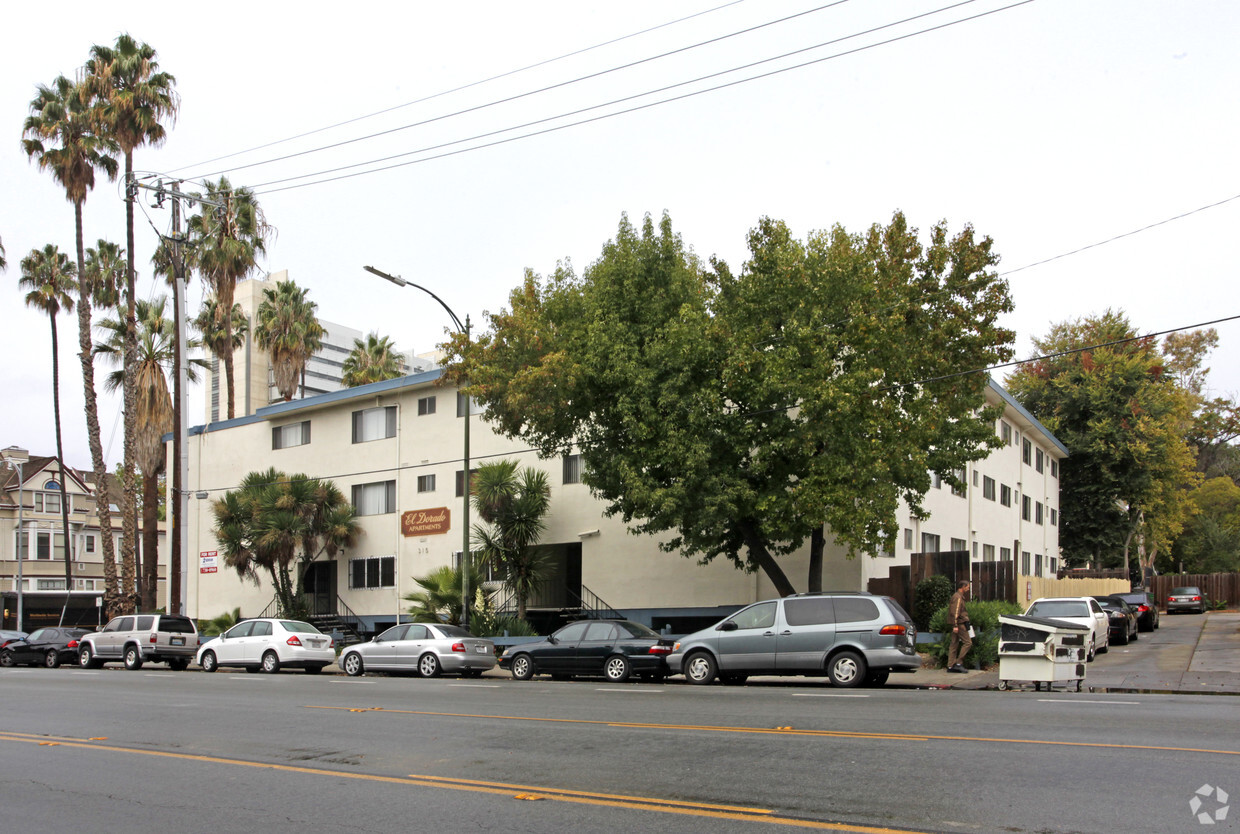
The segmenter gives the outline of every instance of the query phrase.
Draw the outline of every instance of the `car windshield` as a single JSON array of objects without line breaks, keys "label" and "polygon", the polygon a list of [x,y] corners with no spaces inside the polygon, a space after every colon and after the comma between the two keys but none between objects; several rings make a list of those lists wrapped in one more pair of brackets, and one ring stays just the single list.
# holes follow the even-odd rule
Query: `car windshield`
[{"label": "car windshield", "polygon": [[660,635],[651,629],[641,624],[637,623],[624,621],[625,622],[616,622],[615,625],[633,637],[648,639],[660,639]]},{"label": "car windshield", "polygon": [[305,622],[297,621],[280,621],[280,624],[287,632],[320,634],[321,632],[313,625]]},{"label": "car windshield", "polygon": [[1089,616],[1089,608],[1085,602],[1068,600],[1054,600],[1034,603],[1027,612],[1027,616],[1050,617],[1084,617]]}]

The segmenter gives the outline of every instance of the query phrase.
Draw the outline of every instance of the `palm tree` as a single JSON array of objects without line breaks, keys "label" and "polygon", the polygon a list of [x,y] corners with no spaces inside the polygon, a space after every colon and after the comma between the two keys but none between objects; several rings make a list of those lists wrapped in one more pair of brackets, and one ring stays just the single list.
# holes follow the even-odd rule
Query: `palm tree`
[{"label": "palm tree", "polygon": [[546,556],[537,546],[546,526],[545,518],[550,506],[550,492],[547,475],[541,470],[526,468],[518,473],[516,461],[501,460],[480,465],[470,480],[474,507],[484,524],[476,524],[473,529],[474,540],[480,545],[482,557],[504,571],[506,584],[517,600],[517,619],[525,620],[527,599],[546,572]]},{"label": "palm tree", "polygon": [[290,280],[278,282],[275,289],[263,289],[264,299],[258,308],[254,336],[259,347],[269,351],[276,386],[286,401],[291,401],[309,360],[322,346],[322,338],[325,333],[315,314],[318,305],[307,299],[307,291]]},{"label": "palm tree", "polygon": [[63,529],[66,543],[66,590],[71,590],[71,577],[66,472],[63,453],[59,395],[58,338],[56,318],[62,308],[66,313],[72,312],[75,303],[71,294],[78,285],[73,276],[75,265],[54,245],[48,244],[42,250],[34,249],[20,264],[22,273],[18,287],[28,291],[25,300],[26,305],[48,315],[51,327],[54,414],[57,454],[62,494],[61,507]]},{"label": "palm tree", "polygon": [[133,201],[136,189],[133,178],[133,150],[142,145],[159,146],[167,136],[162,121],[175,119],[178,103],[173,87],[176,78],[159,70],[154,49],[124,33],[117,37],[114,47],[95,45],[85,66],[84,91],[97,101],[93,110],[99,132],[114,139],[125,159],[127,253],[125,281],[126,316],[128,340],[124,352],[125,382],[123,387],[124,415],[123,465],[121,506],[123,564],[134,562],[136,534],[135,513],[135,420],[137,407],[132,368],[136,361],[137,339],[134,255],[134,222]]},{"label": "palm tree", "polygon": [[86,248],[86,264],[85,275],[90,287],[93,305],[102,310],[116,309],[128,292],[125,285],[126,263],[126,250],[113,243],[103,239],[98,239],[96,246]]},{"label": "palm tree", "polygon": [[[107,473],[100,436],[91,341],[91,311],[90,288],[86,280],[83,226],[83,205],[89,191],[94,187],[96,169],[101,169],[111,180],[117,174],[116,141],[98,132],[89,96],[78,84],[60,75],[51,86],[39,85],[37,94],[30,104],[30,114],[23,123],[23,149],[65,189],[67,199],[74,205],[76,245],[78,333],[88,435],[98,495],[97,506],[101,534],[106,588],[104,601],[109,617],[130,605],[128,597],[118,597]],[[72,547],[68,539],[65,553],[70,554]],[[131,575],[125,587],[133,587]]]},{"label": "palm tree", "polygon": [[[414,581],[423,590],[405,595],[404,600],[413,603],[408,610],[415,622],[446,623],[462,624],[462,583],[461,568],[445,565],[422,577],[414,577]],[[469,587],[477,589],[484,606],[490,600],[483,588],[484,577],[475,565],[470,567]],[[477,609],[479,600],[472,600],[471,609]],[[474,615],[471,610],[469,622],[475,623]]]},{"label": "palm tree", "polygon": [[234,304],[226,329],[219,311],[219,305],[214,295],[204,298],[203,305],[192,323],[202,336],[201,343],[217,360],[225,354],[226,348],[229,352],[237,350],[244,346],[249,327],[249,321],[239,304]]},{"label": "palm tree", "polygon": [[189,229],[197,247],[195,258],[197,269],[217,298],[217,327],[226,333],[220,344],[227,386],[227,419],[235,418],[235,401],[233,357],[232,319],[224,313],[233,309],[236,282],[246,278],[256,267],[256,257],[265,253],[265,243],[272,232],[253,193],[247,188],[233,189],[225,176],[216,183],[207,182],[206,200],[220,206],[216,207],[204,203],[200,213],[190,218]]},{"label": "palm tree", "polygon": [[[144,558],[141,583],[142,605],[147,611],[155,608],[158,577],[158,521],[159,479],[165,468],[166,456],[163,437],[172,430],[173,420],[172,402],[165,373],[172,365],[175,349],[175,322],[165,316],[167,296],[159,296],[152,301],[138,300],[136,307],[138,332],[136,361],[132,367],[135,390],[135,448],[136,462],[143,476],[142,521]],[[95,346],[94,354],[106,357],[123,368],[108,375],[105,386],[110,392],[122,387],[124,380],[123,360],[127,339],[125,319],[104,319],[99,325],[107,337]],[[206,365],[201,359],[191,360],[187,375],[191,381],[197,379],[192,367]],[[192,339],[187,348],[197,347],[199,343]]]},{"label": "palm tree", "polygon": [[377,333],[369,333],[364,341],[355,338],[353,348],[344,361],[343,370],[343,386],[354,387],[374,382],[395,378],[401,375],[401,360],[388,336],[379,337]]}]

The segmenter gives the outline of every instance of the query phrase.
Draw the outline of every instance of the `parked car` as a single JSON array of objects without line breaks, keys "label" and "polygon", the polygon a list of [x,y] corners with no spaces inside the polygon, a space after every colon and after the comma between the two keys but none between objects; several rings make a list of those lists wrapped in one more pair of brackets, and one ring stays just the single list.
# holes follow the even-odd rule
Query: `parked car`
[{"label": "parked car", "polygon": [[1193,586],[1174,587],[1170,592],[1166,608],[1168,614],[1177,613],[1183,611],[1190,611],[1196,613],[1205,613],[1209,606],[1207,595],[1199,587]]},{"label": "parked car", "polygon": [[83,635],[91,633],[91,629],[81,628],[46,627],[38,629],[23,639],[10,640],[0,650],[0,666],[8,667],[18,665],[45,666],[49,668],[57,668],[63,663],[73,663],[77,656],[79,640]]},{"label": "parked car", "polygon": [[717,678],[725,684],[741,684],[751,675],[788,675],[827,676],[834,686],[883,685],[891,672],[913,672],[921,665],[916,650],[916,628],[908,614],[890,597],[858,593],[800,594],[753,604],[712,626],[679,639],[667,661],[672,674],[683,674],[691,684],[709,684]]},{"label": "parked car", "polygon": [[1025,616],[1029,616],[1063,620],[1091,628],[1091,632],[1087,648],[1087,661],[1092,661],[1097,653],[1109,651],[1110,618],[1095,599],[1088,597],[1058,597],[1056,598],[1041,598],[1033,602],[1025,612]]},{"label": "parked car", "polygon": [[635,674],[646,680],[660,680],[668,674],[666,656],[672,651],[672,642],[642,624],[626,620],[584,620],[568,624],[540,642],[522,644],[506,649],[497,662],[500,667],[510,671],[515,680],[528,680],[537,674],[549,674],[553,677],[602,676],[612,682],[623,682]]},{"label": "parked car", "polygon": [[0,648],[15,640],[24,640],[27,636],[26,632],[14,630],[0,630]]},{"label": "parked car", "polygon": [[368,671],[397,672],[417,672],[424,677],[434,677],[443,672],[475,678],[496,665],[495,647],[492,641],[475,637],[459,625],[407,623],[388,628],[369,642],[350,646],[341,653],[338,664],[349,676],[359,676]]},{"label": "parked car", "polygon": [[240,622],[222,634],[204,643],[197,651],[197,662],[204,672],[212,673],[222,666],[244,667],[249,672],[261,671],[272,674],[285,667],[304,669],[307,673],[316,674],[337,659],[332,637],[321,632],[312,624],[296,620],[277,618],[260,618]]},{"label": "parked car", "polygon": [[165,663],[172,669],[178,671],[186,669],[193,658],[197,643],[197,631],[193,621],[183,615],[154,613],[117,616],[109,621],[102,630],[84,635],[79,641],[78,662],[81,667],[91,669],[101,668],[107,662],[122,661],[128,670],[138,670],[147,662]]},{"label": "parked car", "polygon": [[1116,596],[1095,596],[1094,598],[1107,614],[1109,618],[1109,643],[1125,645],[1139,637],[1137,612],[1124,600]]},{"label": "parked car", "polygon": [[1144,632],[1151,632],[1159,628],[1159,611],[1152,593],[1144,590],[1134,589],[1133,591],[1111,595],[1123,600],[1136,609],[1138,617],[1138,630]]}]

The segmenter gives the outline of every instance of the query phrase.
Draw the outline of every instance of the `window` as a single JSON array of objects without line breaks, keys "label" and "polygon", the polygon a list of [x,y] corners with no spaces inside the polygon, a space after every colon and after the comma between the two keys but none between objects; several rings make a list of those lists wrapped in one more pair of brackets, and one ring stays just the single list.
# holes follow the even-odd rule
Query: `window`
[{"label": "window", "polygon": [[436,477],[434,474],[418,476],[417,481],[417,491],[420,493],[431,492],[435,491],[436,481]]},{"label": "window", "polygon": [[273,630],[271,622],[255,622],[253,630],[251,632],[251,636],[257,637],[262,636],[271,636]]},{"label": "window", "polygon": [[834,615],[837,623],[861,622],[868,622],[879,618],[879,612],[877,606],[872,600],[864,597],[836,597],[834,601]]},{"label": "window", "polygon": [[964,539],[954,538],[950,538],[950,550],[954,552],[964,551],[967,550],[967,543]]},{"label": "window", "polygon": [[784,601],[784,611],[785,619],[788,624],[797,626],[829,624],[834,622],[834,615],[831,597],[805,597],[796,599],[790,598]]},{"label": "window", "polygon": [[913,547],[913,530],[909,528],[904,528],[904,548],[911,551]]},{"label": "window", "polygon": [[[465,403],[467,399],[465,395],[458,392],[457,397],[457,417],[461,417],[465,416]],[[469,406],[469,414],[473,415],[482,413],[482,408],[478,402],[472,398],[468,398]]]},{"label": "window", "polygon": [[1034,575],[1039,577],[1043,576],[1043,559],[1042,554],[1035,554],[1034,559]]},{"label": "window", "polygon": [[953,473],[962,486],[952,486],[951,489],[952,494],[956,496],[963,497],[966,495],[967,474],[965,470],[961,469],[962,470],[957,470]]},{"label": "window", "polygon": [[396,511],[395,480],[356,485],[352,486],[352,501],[358,516],[374,515],[392,513]]},{"label": "window", "polygon": [[1010,487],[1006,485],[1000,485],[1000,504],[1009,508],[1012,504],[1012,492]]},{"label": "window", "polygon": [[575,484],[581,482],[581,473],[582,463],[580,454],[564,455],[563,462],[563,484]]},{"label": "window", "polygon": [[96,552],[96,538],[95,534],[85,534],[85,545],[84,549],[86,554],[92,554]]},{"label": "window", "polygon": [[36,590],[45,591],[65,590],[65,579],[43,579],[41,578],[36,580]]},{"label": "window", "polygon": [[310,420],[289,424],[272,428],[272,449],[277,450],[310,444]]},{"label": "window", "polygon": [[1057,512],[1056,508],[1051,507],[1050,510],[1050,526],[1057,526]]},{"label": "window", "polygon": [[777,603],[773,601],[759,603],[742,610],[732,617],[729,621],[735,623],[738,629],[749,629],[770,628],[774,625]]},{"label": "window", "polygon": [[1023,550],[1021,560],[1021,573],[1025,575],[1030,575],[1031,559],[1031,553]]},{"label": "window", "polygon": [[979,486],[980,471],[974,469],[972,474],[973,482],[973,486],[975,487]]},{"label": "window", "polygon": [[1050,465],[1050,473],[1053,478],[1058,478],[1058,470],[1059,468],[1057,460],[1051,458]]},{"label": "window", "polygon": [[1032,461],[1032,444],[1026,437],[1022,442],[1022,460],[1025,465],[1030,465]]},{"label": "window", "polygon": [[1005,421],[1000,421],[1000,435],[1003,445],[1012,445],[1012,427]]},{"label": "window", "polygon": [[417,402],[418,416],[426,416],[436,414],[436,396],[427,397],[419,398]]},{"label": "window", "polygon": [[1041,474],[1044,470],[1044,452],[1040,449],[1035,450],[1035,470]]},{"label": "window", "polygon": [[941,478],[938,472],[931,472],[931,484],[932,488],[937,489],[941,489]]},{"label": "window", "polygon": [[923,533],[921,537],[922,541],[922,553],[935,553],[940,551],[940,538],[938,535]]},{"label": "window", "polygon": [[1043,515],[1044,511],[1044,505],[1040,502],[1035,502],[1035,515],[1034,519],[1036,524],[1041,525],[1044,523]]},{"label": "window", "polygon": [[972,546],[972,558],[974,561],[978,560],[979,552],[979,543],[975,541]]},{"label": "window", "polygon": [[358,443],[367,442],[394,437],[396,433],[396,406],[386,406],[360,410],[352,413],[352,443]]},{"label": "window", "polygon": [[45,511],[49,513],[58,513],[61,511],[60,496],[59,494],[49,493],[44,496],[45,504]]},{"label": "window", "polygon": [[1000,561],[1011,561],[1012,557],[1012,552],[1011,548],[1002,547],[999,549],[1000,557]]},{"label": "window", "polygon": [[29,532],[26,530],[18,530],[15,535],[16,543],[15,551],[17,554],[17,560],[29,560]]},{"label": "window", "polygon": [[982,560],[986,562],[995,562],[995,548],[993,545],[983,544],[982,549]]},{"label": "window", "polygon": [[996,501],[996,483],[994,479],[987,476],[983,478],[982,487],[983,498],[992,501]]},{"label": "window", "polygon": [[[463,497],[464,493],[464,483],[463,470],[457,470],[455,474],[455,493],[456,497]],[[477,474],[477,468],[471,468],[471,477]]]},{"label": "window", "polygon": [[366,589],[395,587],[395,556],[373,556],[349,559],[349,588],[354,589]]},{"label": "window", "polygon": [[1032,502],[1029,495],[1022,496],[1021,515],[1022,519],[1026,521],[1031,520],[1031,508]]}]

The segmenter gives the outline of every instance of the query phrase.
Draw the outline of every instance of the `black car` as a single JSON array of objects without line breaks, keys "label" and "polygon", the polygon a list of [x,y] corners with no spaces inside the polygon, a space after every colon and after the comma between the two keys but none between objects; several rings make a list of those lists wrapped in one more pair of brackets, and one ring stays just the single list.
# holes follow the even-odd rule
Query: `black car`
[{"label": "black car", "polygon": [[601,676],[612,682],[622,682],[634,674],[645,680],[660,680],[669,673],[665,658],[672,650],[673,643],[644,625],[626,620],[583,620],[566,625],[542,641],[517,645],[506,649],[498,660],[500,668],[509,669],[515,680],[527,680],[537,674],[549,674],[554,678],[566,678],[574,675]]},{"label": "black car", "polygon": [[1111,595],[1123,600],[1136,609],[1138,617],[1138,630],[1142,632],[1151,632],[1159,628],[1159,610],[1150,592],[1138,589],[1128,592]]},{"label": "black car", "polygon": [[1138,618],[1137,611],[1125,601],[1117,596],[1095,596],[1094,598],[1108,615],[1109,621],[1109,642],[1121,645],[1126,645],[1132,640],[1138,639]]},{"label": "black car", "polygon": [[23,640],[15,640],[5,645],[0,651],[0,666],[6,667],[23,664],[56,668],[63,662],[74,663],[77,656],[79,639],[92,631],[85,628],[46,627],[38,629],[31,633]]}]

